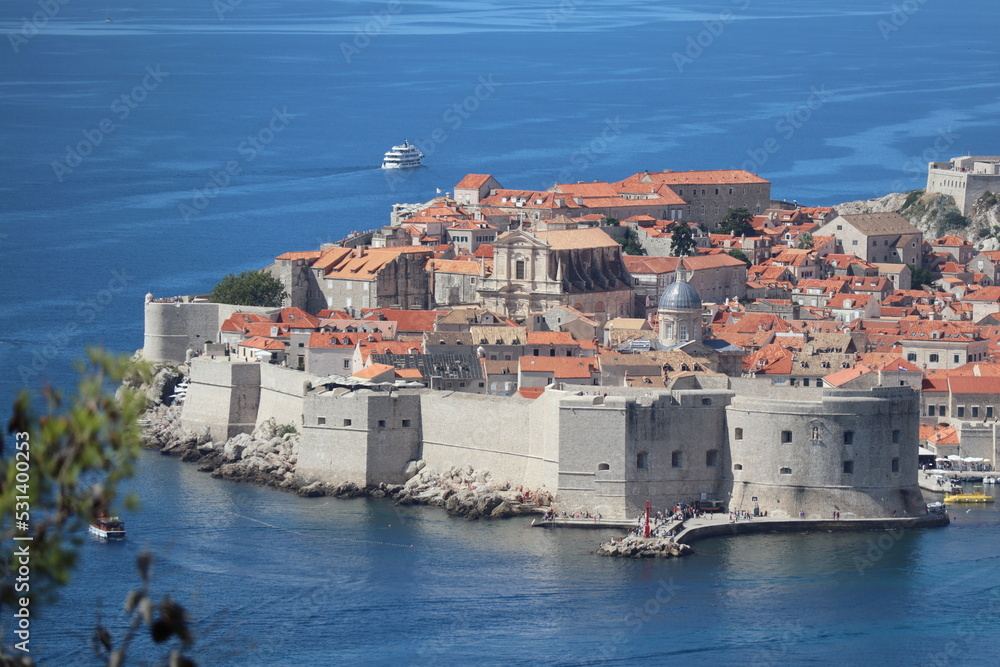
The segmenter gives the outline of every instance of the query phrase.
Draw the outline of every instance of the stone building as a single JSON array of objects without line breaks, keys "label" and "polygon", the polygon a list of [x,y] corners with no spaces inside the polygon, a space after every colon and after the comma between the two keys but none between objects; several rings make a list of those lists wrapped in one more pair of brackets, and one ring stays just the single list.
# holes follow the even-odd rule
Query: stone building
[{"label": "stone building", "polygon": [[598,228],[540,232],[532,234],[519,230],[510,231],[498,238],[494,246],[494,272],[482,281],[479,289],[480,301],[483,306],[507,317],[524,320],[531,314],[559,306],[570,306],[579,311],[612,317],[629,315],[632,311],[632,281],[623,263],[620,245]]},{"label": "stone building", "polygon": [[663,292],[659,301],[657,311],[659,318],[659,341],[663,347],[669,349],[689,341],[701,342],[703,338],[702,311],[702,301],[697,291],[681,276]]},{"label": "stone building", "polygon": [[434,252],[419,246],[400,246],[380,248],[350,248],[331,246],[318,251],[292,252],[278,256],[268,270],[284,283],[287,295],[284,305],[297,307],[311,313],[326,309],[343,310],[354,313],[366,308],[426,309],[431,305],[431,278],[425,267]]},{"label": "stone building", "polygon": [[898,213],[891,212],[847,215],[840,215],[813,232],[814,236],[835,236],[843,253],[853,254],[872,263],[897,263],[921,265],[922,247],[923,236],[921,232]]},{"label": "stone building", "polygon": [[973,206],[980,197],[987,192],[1000,193],[1000,156],[964,156],[952,158],[949,162],[930,162],[928,166],[928,177],[926,189],[927,193],[938,193],[952,196],[958,209],[965,215],[969,215]]}]

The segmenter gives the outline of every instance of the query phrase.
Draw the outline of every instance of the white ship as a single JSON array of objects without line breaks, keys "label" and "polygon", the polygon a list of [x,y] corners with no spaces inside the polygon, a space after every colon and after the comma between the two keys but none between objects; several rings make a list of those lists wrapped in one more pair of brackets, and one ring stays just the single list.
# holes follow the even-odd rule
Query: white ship
[{"label": "white ship", "polygon": [[397,169],[418,167],[424,155],[414,146],[409,144],[407,140],[404,140],[404,145],[393,146],[391,150],[386,152],[382,165],[382,169]]}]

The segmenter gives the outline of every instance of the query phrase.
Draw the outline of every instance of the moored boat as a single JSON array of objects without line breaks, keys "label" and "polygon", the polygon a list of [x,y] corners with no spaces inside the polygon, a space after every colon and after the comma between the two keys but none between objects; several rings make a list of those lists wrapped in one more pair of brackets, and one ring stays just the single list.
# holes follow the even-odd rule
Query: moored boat
[{"label": "moored boat", "polygon": [[981,487],[974,487],[972,493],[955,493],[947,494],[942,502],[946,503],[987,503],[994,502],[994,497],[983,493]]},{"label": "moored boat", "polygon": [[100,516],[89,527],[89,532],[94,535],[103,539],[121,539],[125,537],[125,522],[117,517],[112,517]]}]

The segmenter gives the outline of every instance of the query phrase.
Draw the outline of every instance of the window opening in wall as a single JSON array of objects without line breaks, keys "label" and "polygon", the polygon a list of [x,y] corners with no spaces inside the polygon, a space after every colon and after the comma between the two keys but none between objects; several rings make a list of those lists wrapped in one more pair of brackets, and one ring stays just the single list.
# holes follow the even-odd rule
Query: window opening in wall
[{"label": "window opening in wall", "polygon": [[734,466],[733,467],[735,471],[741,471],[743,468],[742,464],[734,464]]},{"label": "window opening in wall", "polygon": [[678,450],[674,450],[671,455],[671,464],[672,468],[683,468],[683,453]]},{"label": "window opening in wall", "polygon": [[402,427],[406,428],[411,426],[411,420],[409,419],[403,419],[402,422]]},{"label": "window opening in wall", "polygon": [[636,466],[638,469],[645,470],[649,468],[649,456],[647,452],[641,452],[637,454],[636,461]]},{"label": "window opening in wall", "polygon": [[378,420],[377,424],[378,426],[378,428],[385,428],[386,426],[386,420]]},{"label": "window opening in wall", "polygon": [[898,429],[894,429],[891,434],[892,443],[899,443],[900,441],[901,431]]},{"label": "window opening in wall", "polygon": [[843,474],[853,474],[854,470],[854,461],[848,460],[843,462]]},{"label": "window opening in wall", "polygon": [[792,442],[792,432],[789,430],[782,430],[781,433],[781,443],[787,444]]},{"label": "window opening in wall", "polygon": [[791,468],[784,467],[779,470],[780,474],[784,475],[788,475],[792,474],[792,472]]},{"label": "window opening in wall", "polygon": [[706,451],[706,467],[717,467],[719,454],[718,450],[713,449]]},{"label": "window opening in wall", "polygon": [[609,464],[605,463],[600,463],[597,468],[598,471],[606,471],[610,470],[610,468]]},{"label": "window opening in wall", "polygon": [[891,471],[895,473],[898,473],[900,469],[899,464],[899,459],[894,457],[891,461]]},{"label": "window opening in wall", "polygon": [[318,417],[317,419],[317,423],[320,425],[322,425],[326,424],[326,418],[324,417]]},{"label": "window opening in wall", "polygon": [[352,425],[352,420],[350,419],[344,419],[343,422],[343,426],[348,427]]},{"label": "window opening in wall", "polygon": [[844,431],[843,436],[843,444],[849,445],[853,444],[854,436],[854,431]]},{"label": "window opening in wall", "polygon": [[742,440],[743,438],[743,429],[741,428],[736,428],[734,434],[734,439],[737,440]]}]

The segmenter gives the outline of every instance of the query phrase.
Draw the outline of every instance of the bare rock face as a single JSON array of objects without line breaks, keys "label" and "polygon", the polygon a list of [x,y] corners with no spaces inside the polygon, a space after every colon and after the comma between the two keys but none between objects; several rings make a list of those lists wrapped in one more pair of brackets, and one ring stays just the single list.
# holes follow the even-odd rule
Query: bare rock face
[{"label": "bare rock face", "polygon": [[689,545],[674,543],[667,539],[657,538],[642,538],[634,535],[630,535],[619,540],[613,540],[601,544],[597,551],[598,555],[614,557],[643,558],[666,558],[679,557],[691,554],[693,550]]}]

